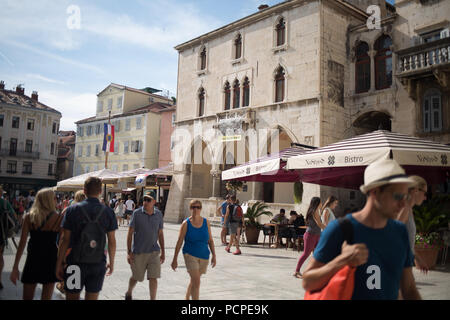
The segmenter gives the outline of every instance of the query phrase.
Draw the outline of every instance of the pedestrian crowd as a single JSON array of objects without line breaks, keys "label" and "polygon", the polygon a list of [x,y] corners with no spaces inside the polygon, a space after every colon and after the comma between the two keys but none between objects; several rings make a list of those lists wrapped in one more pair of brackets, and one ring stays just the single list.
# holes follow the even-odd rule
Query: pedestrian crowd
[{"label": "pedestrian crowd", "polygon": [[[43,285],[42,299],[51,299],[55,283],[68,300],[77,300],[85,288],[85,300],[97,300],[105,278],[113,275],[116,249],[115,230],[126,221],[128,226],[127,245],[127,258],[131,271],[125,299],[132,300],[134,287],[147,276],[151,300],[156,299],[161,266],[166,260],[165,252],[163,215],[156,205],[156,200],[152,194],[144,194],[142,205],[136,205],[130,195],[126,201],[113,197],[107,206],[101,202],[102,185],[100,179],[91,177],[85,181],[84,190],[76,193],[73,199],[66,197],[59,201],[51,188],[45,188],[27,198],[21,197],[11,205],[6,199],[0,198],[0,208],[2,224],[0,242],[0,289],[2,289],[3,250],[7,241],[6,229],[9,219],[21,224],[21,235],[10,279],[15,285],[19,279],[23,284],[23,300],[33,299],[37,283]],[[368,165],[364,174],[364,184],[360,189],[367,198],[365,206],[360,210],[341,218],[336,218],[335,211],[340,201],[334,196],[330,196],[323,202],[318,196],[311,199],[305,218],[293,210],[287,218],[283,208],[271,221],[283,225],[295,225],[290,229],[280,229],[280,238],[285,232],[287,239],[303,238],[304,250],[298,260],[293,276],[303,280],[303,287],[308,292],[319,292],[328,286],[338,271],[348,265],[354,272],[354,286],[351,299],[420,299],[412,272],[414,261],[419,269],[426,272],[427,267],[420,257],[414,254],[415,224],[412,208],[426,200],[427,184],[423,178],[416,176],[407,176],[402,168],[393,160],[381,160]],[[201,277],[207,273],[208,265],[216,266],[216,253],[209,220],[201,216],[202,204],[200,200],[192,200],[189,205],[190,215],[181,225],[171,266],[175,272],[178,267],[178,256],[181,250],[190,280],[186,293],[185,299],[199,299]],[[241,255],[240,238],[245,228],[244,213],[235,195],[228,195],[217,211],[222,220],[221,241],[228,254],[235,247],[234,255]],[[20,275],[19,263],[27,244],[27,255],[24,267]],[[312,253],[310,261],[302,274],[300,269]]]}]

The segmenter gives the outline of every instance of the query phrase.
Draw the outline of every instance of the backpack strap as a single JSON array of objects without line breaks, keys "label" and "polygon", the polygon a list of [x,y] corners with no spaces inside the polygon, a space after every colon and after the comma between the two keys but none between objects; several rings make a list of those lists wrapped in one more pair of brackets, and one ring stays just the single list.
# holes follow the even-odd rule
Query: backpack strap
[{"label": "backpack strap", "polygon": [[348,244],[353,244],[354,242],[354,233],[353,226],[351,222],[348,217],[344,217],[342,218],[338,218],[339,225],[343,234],[343,238],[345,242],[346,240]]},{"label": "backpack strap", "polygon": [[90,217],[88,213],[87,215],[87,213],[83,206],[80,206],[80,208],[84,216],[87,218],[88,222],[93,222],[98,223],[99,221],[99,219],[103,212],[105,208],[106,207],[101,205],[101,208],[99,213],[95,219],[94,222]]}]

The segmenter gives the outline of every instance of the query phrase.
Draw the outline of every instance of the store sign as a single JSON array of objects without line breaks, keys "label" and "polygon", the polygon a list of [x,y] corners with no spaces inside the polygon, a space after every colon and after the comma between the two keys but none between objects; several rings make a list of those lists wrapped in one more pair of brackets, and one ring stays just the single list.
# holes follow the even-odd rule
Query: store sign
[{"label": "store sign", "polygon": [[221,137],[222,141],[223,142],[240,141],[241,141],[242,136],[240,135],[232,135],[230,136],[223,136]]}]

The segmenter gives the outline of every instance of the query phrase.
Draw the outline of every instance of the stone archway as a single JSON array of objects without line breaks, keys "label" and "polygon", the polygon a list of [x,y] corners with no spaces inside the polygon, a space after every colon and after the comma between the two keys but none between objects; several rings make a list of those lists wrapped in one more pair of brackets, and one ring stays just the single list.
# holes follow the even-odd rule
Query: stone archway
[{"label": "stone archway", "polygon": [[385,112],[379,111],[370,111],[365,113],[360,116],[353,122],[353,126],[355,130],[355,135],[359,135],[367,133],[378,130],[383,130],[392,131],[392,125],[391,116]]}]

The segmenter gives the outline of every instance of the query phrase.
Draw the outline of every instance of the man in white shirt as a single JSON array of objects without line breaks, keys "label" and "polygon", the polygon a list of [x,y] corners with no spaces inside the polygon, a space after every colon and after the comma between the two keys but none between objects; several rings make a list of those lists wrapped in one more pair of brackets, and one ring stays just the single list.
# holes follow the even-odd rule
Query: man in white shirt
[{"label": "man in white shirt", "polygon": [[131,195],[128,195],[128,199],[125,203],[126,207],[126,212],[125,210],[126,219],[129,226],[129,220],[135,208],[136,207]]}]

